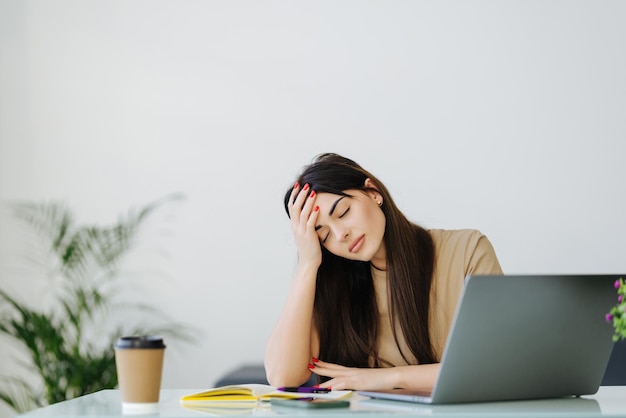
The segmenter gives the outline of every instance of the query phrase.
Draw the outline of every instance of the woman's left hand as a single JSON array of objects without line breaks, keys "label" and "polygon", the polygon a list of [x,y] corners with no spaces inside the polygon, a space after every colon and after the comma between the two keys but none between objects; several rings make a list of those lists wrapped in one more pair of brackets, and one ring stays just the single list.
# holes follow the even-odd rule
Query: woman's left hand
[{"label": "woman's left hand", "polygon": [[321,361],[316,361],[312,363],[315,367],[310,370],[316,374],[322,376],[330,377],[331,379],[321,384],[320,387],[329,387],[335,390],[372,390],[391,389],[397,386],[397,376],[396,367],[386,368],[354,368]]}]

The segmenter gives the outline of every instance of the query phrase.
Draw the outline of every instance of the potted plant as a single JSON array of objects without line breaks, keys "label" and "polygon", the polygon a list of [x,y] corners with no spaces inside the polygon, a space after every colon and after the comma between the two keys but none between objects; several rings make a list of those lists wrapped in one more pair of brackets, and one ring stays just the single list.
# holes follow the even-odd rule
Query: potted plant
[{"label": "potted plant", "polygon": [[[61,203],[21,203],[13,205],[14,214],[32,230],[47,253],[46,260],[34,260],[39,264],[46,261],[45,280],[55,280],[55,294],[50,294],[53,307],[34,306],[0,288],[0,332],[27,353],[28,362],[24,367],[32,374],[30,379],[3,376],[0,380],[0,399],[18,413],[118,385],[112,346],[115,339],[124,334],[137,334],[156,333],[185,340],[190,339],[183,326],[174,323],[161,327],[148,327],[126,320],[111,325],[110,311],[120,308],[115,285],[120,279],[120,262],[135,243],[138,232],[150,214],[166,202],[181,198],[175,195],[147,205],[136,212],[131,211],[111,226],[78,225],[71,210]],[[131,303],[123,308],[137,311],[156,310],[147,304]],[[39,381],[32,386],[32,378]]]},{"label": "potted plant", "polygon": [[607,322],[612,323],[615,331],[613,339],[616,342],[622,339],[626,339],[626,281],[622,278],[615,281],[614,286],[617,291],[617,303],[606,316]]}]

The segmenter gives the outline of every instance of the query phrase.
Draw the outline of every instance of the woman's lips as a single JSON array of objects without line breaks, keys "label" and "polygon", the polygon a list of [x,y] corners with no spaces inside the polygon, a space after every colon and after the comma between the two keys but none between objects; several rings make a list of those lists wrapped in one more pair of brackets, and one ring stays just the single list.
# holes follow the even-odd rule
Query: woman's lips
[{"label": "woman's lips", "polygon": [[355,253],[359,251],[359,250],[363,244],[365,236],[363,235],[357,239],[349,248],[349,250],[351,253]]}]

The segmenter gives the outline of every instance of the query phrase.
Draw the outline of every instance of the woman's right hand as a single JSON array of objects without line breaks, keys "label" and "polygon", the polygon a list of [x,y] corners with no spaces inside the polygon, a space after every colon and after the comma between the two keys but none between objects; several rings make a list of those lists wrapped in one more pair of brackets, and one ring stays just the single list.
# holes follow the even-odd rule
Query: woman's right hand
[{"label": "woman's right hand", "polygon": [[298,263],[311,267],[318,268],[322,260],[322,256],[321,245],[315,228],[317,219],[319,214],[319,207],[315,205],[316,196],[316,192],[306,184],[302,187],[296,182],[290,196],[288,207],[293,232],[298,253]]}]

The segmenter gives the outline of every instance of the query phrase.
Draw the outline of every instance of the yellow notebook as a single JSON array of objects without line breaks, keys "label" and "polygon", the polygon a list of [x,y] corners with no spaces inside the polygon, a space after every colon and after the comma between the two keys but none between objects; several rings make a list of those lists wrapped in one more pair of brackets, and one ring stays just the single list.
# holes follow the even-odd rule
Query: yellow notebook
[{"label": "yellow notebook", "polygon": [[337,391],[333,391],[326,393],[314,393],[286,392],[278,390],[276,387],[260,384],[245,384],[241,385],[233,385],[214,388],[183,396],[180,403],[213,402],[250,402],[267,401],[273,398],[280,398],[284,399],[295,398],[310,398],[341,399],[346,398],[353,392],[349,390]]}]

